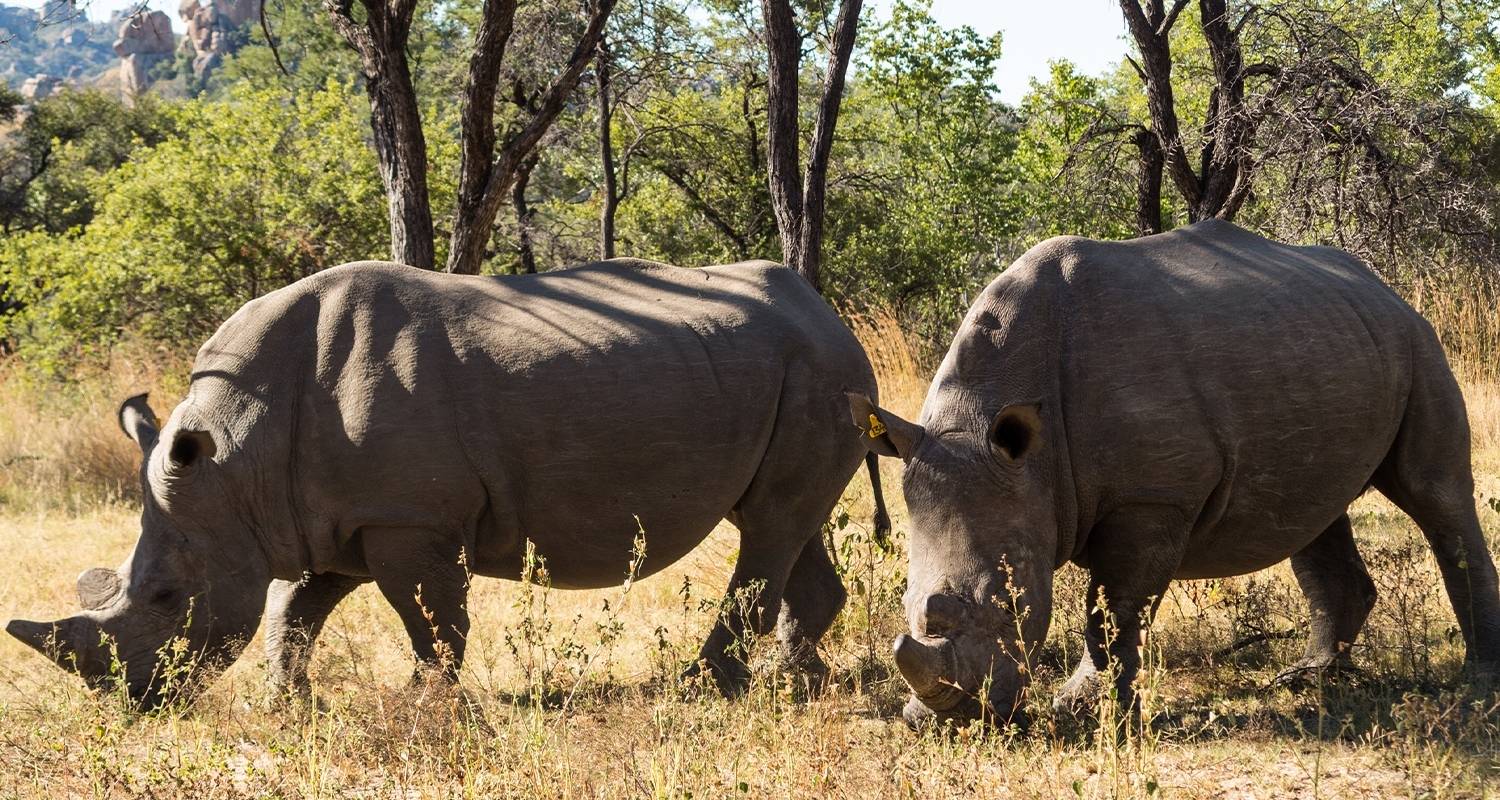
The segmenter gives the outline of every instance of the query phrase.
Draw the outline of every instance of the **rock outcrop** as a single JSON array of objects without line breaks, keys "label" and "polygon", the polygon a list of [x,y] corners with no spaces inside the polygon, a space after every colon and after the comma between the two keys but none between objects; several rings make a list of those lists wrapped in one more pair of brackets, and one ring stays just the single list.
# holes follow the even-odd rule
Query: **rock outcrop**
[{"label": "rock outcrop", "polygon": [[44,74],[37,74],[27,79],[22,85],[19,92],[26,100],[32,102],[44,99],[54,93],[63,83],[62,79],[55,76]]},{"label": "rock outcrop", "polygon": [[150,85],[149,71],[157,64],[172,57],[176,44],[169,17],[162,10],[146,13],[133,15],[122,23],[116,40],[113,45],[115,53],[122,57],[121,82],[122,92],[127,99],[133,99]]},{"label": "rock outcrop", "polygon": [[181,48],[192,57],[194,75],[200,79],[206,77],[233,50],[232,33],[260,14],[262,0],[182,0],[179,9],[179,16],[185,24],[186,34]]}]

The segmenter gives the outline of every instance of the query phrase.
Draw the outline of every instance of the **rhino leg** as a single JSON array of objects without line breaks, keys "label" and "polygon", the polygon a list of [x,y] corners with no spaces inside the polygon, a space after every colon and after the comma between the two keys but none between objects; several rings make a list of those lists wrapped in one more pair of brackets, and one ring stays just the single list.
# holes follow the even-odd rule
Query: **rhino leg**
[{"label": "rhino leg", "polygon": [[268,590],[267,603],[264,620],[265,644],[271,686],[279,692],[306,695],[310,690],[307,672],[312,648],[327,618],[339,602],[368,579],[328,573],[320,574],[306,573],[300,582],[274,580]]},{"label": "rhino leg", "polygon": [[470,621],[466,605],[469,577],[467,561],[462,544],[454,537],[423,529],[367,528],[362,533],[362,544],[367,567],[384,597],[397,612],[410,639],[418,664],[418,676],[433,668],[454,681],[462,665]]},{"label": "rhino leg", "polygon": [[1276,683],[1294,682],[1312,673],[1331,668],[1348,667],[1352,665],[1350,649],[1376,601],[1376,588],[1356,547],[1349,518],[1345,513],[1312,542],[1292,556],[1291,563],[1296,579],[1309,604],[1311,630],[1304,657],[1276,677]]},{"label": "rhino leg", "polygon": [[822,536],[816,536],[807,543],[793,566],[784,591],[778,629],[784,664],[807,675],[816,690],[828,676],[828,667],[818,654],[817,645],[845,604],[847,593],[835,569]]},{"label": "rhino leg", "polygon": [[[1476,512],[1470,453],[1470,433],[1463,398],[1453,378],[1444,365],[1438,379],[1418,375],[1399,432],[1389,454],[1376,473],[1373,484],[1416,522],[1431,546],[1466,644],[1467,665],[1481,681],[1500,678],[1500,595],[1494,563],[1483,536]],[[1440,351],[1428,357],[1430,363],[1444,364]]]},{"label": "rhino leg", "polygon": [[746,634],[762,636],[770,633],[776,621],[775,609],[779,609],[792,560],[785,552],[798,553],[792,545],[780,551],[750,546],[748,528],[742,528],[740,553],[716,621],[700,651],[697,660],[685,673],[684,678],[692,678],[706,672],[725,696],[736,696],[748,688],[751,675],[746,662],[752,638]]},{"label": "rhino leg", "polygon": [[1140,666],[1145,632],[1180,562],[1189,532],[1180,511],[1163,506],[1127,506],[1114,511],[1090,532],[1084,556],[1092,575],[1086,599],[1085,648],[1080,664],[1054,700],[1054,709],[1068,714],[1091,710],[1106,684],[1106,676],[1113,676],[1115,696],[1123,712],[1118,723],[1133,722],[1139,712],[1133,685]]}]

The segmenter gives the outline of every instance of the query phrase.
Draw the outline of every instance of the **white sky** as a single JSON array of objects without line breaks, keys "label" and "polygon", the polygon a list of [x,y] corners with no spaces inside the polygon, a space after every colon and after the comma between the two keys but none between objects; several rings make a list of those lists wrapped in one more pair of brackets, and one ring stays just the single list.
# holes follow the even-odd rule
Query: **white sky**
[{"label": "white sky", "polygon": [[[933,0],[932,14],[944,26],[969,25],[982,34],[1004,31],[1003,54],[996,79],[1003,99],[1015,103],[1025,94],[1029,78],[1046,74],[1048,61],[1064,58],[1074,61],[1087,74],[1098,74],[1120,59],[1125,50],[1123,21],[1117,0]],[[79,0],[93,19],[105,19],[117,9],[140,6],[142,0]],[[147,7],[166,11],[176,29],[182,29],[176,13],[179,0],[146,0]],[[888,0],[869,0],[867,10],[884,16],[890,4]],[[39,8],[44,0],[0,0],[8,3]]]},{"label": "white sky", "polygon": [[[1002,55],[996,78],[1003,100],[1013,103],[1019,101],[1027,90],[1030,77],[1047,75],[1049,60],[1070,59],[1086,74],[1099,74],[1121,59],[1126,51],[1124,23],[1118,0],[933,0],[932,13],[937,21],[947,27],[967,25],[986,35],[998,30],[1003,32]],[[881,2],[882,12],[889,4]]]}]

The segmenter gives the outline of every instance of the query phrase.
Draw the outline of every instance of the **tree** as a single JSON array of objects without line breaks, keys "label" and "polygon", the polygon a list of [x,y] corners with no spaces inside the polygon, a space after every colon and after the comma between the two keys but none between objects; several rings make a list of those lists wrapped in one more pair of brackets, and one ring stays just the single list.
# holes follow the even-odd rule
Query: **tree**
[{"label": "tree", "polygon": [[1174,0],[1169,10],[1161,0],[1121,0],[1121,8],[1140,57],[1130,61],[1145,85],[1155,143],[1148,138],[1140,138],[1142,184],[1138,221],[1143,233],[1161,230],[1159,212],[1146,207],[1154,199],[1159,210],[1159,181],[1152,178],[1164,169],[1186,203],[1190,222],[1215,216],[1231,220],[1249,194],[1252,166],[1248,145],[1259,120],[1245,105],[1245,81],[1253,74],[1266,74],[1262,67],[1247,71],[1240,42],[1240,31],[1252,12],[1248,11],[1239,21],[1231,21],[1225,0],[1199,0],[1202,33],[1212,58],[1214,79],[1197,173],[1190,162],[1180,129],[1171,75],[1172,63],[1170,39],[1172,30],[1188,0]]},{"label": "tree", "polygon": [[855,41],[862,0],[841,0],[828,44],[829,55],[805,172],[800,167],[799,152],[800,130],[800,70],[804,36],[798,29],[790,0],[761,0],[768,57],[768,111],[767,142],[770,191],[785,263],[821,290],[821,263],[829,158],[845,83],[846,73]]},{"label": "tree", "polygon": [[[586,14],[587,22],[564,66],[535,104],[535,113],[501,142],[495,127],[495,107],[502,66],[513,33],[519,0],[485,0],[474,28],[473,46],[461,96],[461,154],[456,201],[446,267],[451,272],[474,274],[480,270],[497,212],[530,155],[560,112],[595,52],[615,0],[590,0]],[[360,57],[371,109],[371,127],[388,201],[393,257],[411,265],[430,268],[435,262],[432,215],[428,196],[425,136],[406,52],[417,0],[360,0],[364,20],[356,20],[351,0],[324,0],[336,29]]]},{"label": "tree", "polygon": [[837,167],[829,196],[828,253],[823,275],[825,294],[857,302],[879,297],[892,303],[912,329],[943,329],[967,304],[965,294],[992,275],[1033,207],[1034,197],[1013,189],[1019,181],[1015,113],[998,100],[994,78],[1002,47],[1000,35],[982,36],[967,26],[946,30],[933,19],[925,1],[896,0],[889,20],[869,31],[855,67],[861,78],[849,91],[840,120],[841,137],[830,157]]},{"label": "tree", "polygon": [[[1494,4],[1486,0],[1398,12],[1384,2],[1230,4],[1227,0],[1173,0],[1120,0],[1138,56],[1126,59],[1145,90],[1145,121],[1126,108],[1103,110],[1085,140],[1124,135],[1138,145],[1136,218],[1140,234],[1162,229],[1160,183],[1170,180],[1189,222],[1210,217],[1233,220],[1250,204],[1263,229],[1290,240],[1329,241],[1393,269],[1438,246],[1476,256],[1497,251],[1496,195],[1487,139],[1494,142],[1495,128],[1466,101],[1487,51],[1487,23]],[[1196,17],[1197,37],[1176,23]],[[1252,203],[1257,186],[1268,194],[1267,203]]]},{"label": "tree", "polygon": [[[669,0],[634,0],[625,13],[616,11],[609,35],[600,41],[600,50],[595,62],[595,109],[598,132],[599,174],[599,257],[613,258],[616,248],[618,209],[631,193],[630,167],[648,144],[648,140],[663,133],[663,128],[641,123],[638,118],[642,102],[654,92],[673,91],[693,47],[693,38],[686,13]],[[620,122],[625,145],[617,151],[615,126]]]}]

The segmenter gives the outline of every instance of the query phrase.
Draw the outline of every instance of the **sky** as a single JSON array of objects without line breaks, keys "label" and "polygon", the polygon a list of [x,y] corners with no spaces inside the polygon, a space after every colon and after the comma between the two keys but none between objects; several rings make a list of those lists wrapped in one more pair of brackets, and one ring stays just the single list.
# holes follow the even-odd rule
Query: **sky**
[{"label": "sky", "polygon": [[1049,61],[1067,59],[1078,65],[1084,74],[1099,74],[1121,59],[1126,50],[1124,22],[1117,0],[933,0],[932,16],[946,27],[969,26],[985,36],[997,30],[1003,32],[1002,57],[997,70],[996,80],[1002,99],[1012,103],[1019,101],[1027,91],[1030,78],[1047,75]]},{"label": "sky", "polygon": [[[1002,59],[995,78],[1003,100],[1018,102],[1027,90],[1030,78],[1047,74],[1049,61],[1066,58],[1077,64],[1087,74],[1098,74],[1117,62],[1125,51],[1124,28],[1117,0],[933,0],[932,15],[948,28],[966,24],[985,36],[997,30],[1003,31]],[[104,19],[117,9],[140,6],[142,0],[92,0],[86,4],[90,17]],[[176,13],[179,0],[146,0],[147,7],[166,11],[176,29],[182,29]],[[884,17],[890,4],[888,0],[872,0],[868,10]],[[2,0],[7,3],[33,7],[41,6],[44,0]]]}]

